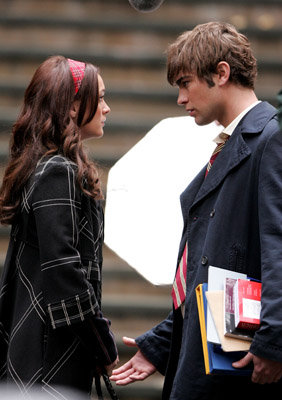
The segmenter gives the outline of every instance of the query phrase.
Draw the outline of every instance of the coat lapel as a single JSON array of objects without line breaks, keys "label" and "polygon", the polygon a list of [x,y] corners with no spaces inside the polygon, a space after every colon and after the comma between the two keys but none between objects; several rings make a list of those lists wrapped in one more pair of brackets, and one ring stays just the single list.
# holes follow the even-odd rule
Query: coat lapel
[{"label": "coat lapel", "polygon": [[207,176],[204,180],[194,200],[193,204],[201,200],[217,187],[225,178],[230,171],[237,166],[247,157],[251,154],[251,151],[239,132],[234,132],[234,133],[227,142],[217,160],[213,165]]},{"label": "coat lapel", "polygon": [[233,134],[228,141],[205,179],[206,166],[203,168],[182,194],[180,199],[184,220],[185,221],[191,207],[206,196],[220,184],[225,178],[229,171],[238,165],[247,157],[252,153],[240,134]]},{"label": "coat lapel", "polygon": [[243,160],[250,156],[251,150],[245,141],[243,135],[251,135],[260,133],[271,118],[273,118],[277,110],[266,102],[261,102],[251,110],[246,115],[240,122],[229,139],[215,163],[213,165],[206,178],[205,177],[206,166],[200,172],[182,194],[181,197],[181,205],[185,224],[186,219],[191,207],[201,200],[217,187],[225,178],[231,170],[241,164]]}]

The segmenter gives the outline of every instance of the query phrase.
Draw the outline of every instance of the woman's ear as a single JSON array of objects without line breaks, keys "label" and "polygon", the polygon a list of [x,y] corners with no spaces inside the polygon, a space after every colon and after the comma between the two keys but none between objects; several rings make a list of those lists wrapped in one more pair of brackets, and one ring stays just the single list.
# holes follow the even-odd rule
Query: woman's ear
[{"label": "woman's ear", "polygon": [[218,82],[219,86],[223,86],[224,85],[229,81],[230,73],[230,67],[228,63],[224,61],[222,61],[218,63],[217,68]]},{"label": "woman's ear", "polygon": [[77,101],[73,102],[73,103],[70,110],[70,117],[74,120],[76,119],[79,108],[79,103],[80,102]]}]

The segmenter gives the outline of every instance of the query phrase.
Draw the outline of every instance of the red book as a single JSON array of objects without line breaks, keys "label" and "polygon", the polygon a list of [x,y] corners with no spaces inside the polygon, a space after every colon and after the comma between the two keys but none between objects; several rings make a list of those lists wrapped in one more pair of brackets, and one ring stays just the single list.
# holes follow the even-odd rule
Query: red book
[{"label": "red book", "polygon": [[259,328],[260,324],[261,298],[261,283],[259,282],[241,279],[238,279],[234,287],[235,316],[235,325],[237,328],[251,330],[256,330]]}]

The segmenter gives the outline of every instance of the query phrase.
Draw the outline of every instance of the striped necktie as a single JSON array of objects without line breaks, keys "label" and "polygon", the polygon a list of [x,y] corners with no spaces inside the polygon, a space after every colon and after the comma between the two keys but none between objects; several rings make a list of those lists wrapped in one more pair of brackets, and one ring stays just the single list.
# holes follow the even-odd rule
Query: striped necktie
[{"label": "striped necktie", "polygon": [[184,302],[186,294],[186,282],[187,266],[188,248],[187,243],[186,243],[183,254],[179,263],[174,281],[171,294],[173,299],[175,309],[176,309]]},{"label": "striped necktie", "polygon": [[226,134],[222,133],[223,139],[224,141],[220,143],[219,142],[213,152],[208,164],[207,167],[206,171],[205,176],[206,177],[212,166],[212,165],[219,154],[223,148],[230,136]]}]

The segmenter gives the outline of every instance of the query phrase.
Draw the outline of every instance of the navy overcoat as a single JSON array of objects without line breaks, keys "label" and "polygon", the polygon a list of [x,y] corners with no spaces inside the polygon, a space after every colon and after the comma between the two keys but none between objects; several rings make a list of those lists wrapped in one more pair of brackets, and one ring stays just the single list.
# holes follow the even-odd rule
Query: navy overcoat
[{"label": "navy overcoat", "polygon": [[238,125],[216,160],[205,180],[205,167],[194,179],[181,196],[181,204],[184,222],[183,234],[179,251],[179,259],[182,254],[186,242],[188,242],[187,290],[185,304],[185,315],[183,319],[179,310],[173,310],[167,319],[151,330],[138,338],[137,342],[142,351],[165,376],[163,399],[180,400],[196,400],[230,398],[231,392],[238,399],[251,388],[253,398],[260,398],[263,393],[271,397],[271,393],[276,394],[277,384],[265,385],[253,385],[248,377],[228,377],[205,375],[195,292],[196,285],[208,281],[208,265],[246,273],[248,276],[262,280],[262,298],[261,327],[256,334],[251,346],[252,354],[282,362],[282,134],[278,126],[275,108],[265,102],[261,102],[248,112]]}]

